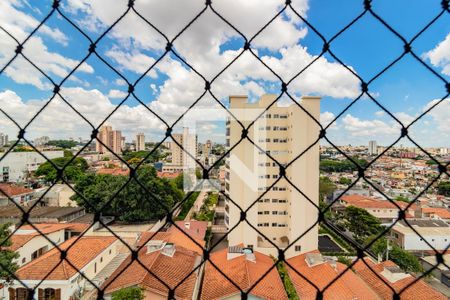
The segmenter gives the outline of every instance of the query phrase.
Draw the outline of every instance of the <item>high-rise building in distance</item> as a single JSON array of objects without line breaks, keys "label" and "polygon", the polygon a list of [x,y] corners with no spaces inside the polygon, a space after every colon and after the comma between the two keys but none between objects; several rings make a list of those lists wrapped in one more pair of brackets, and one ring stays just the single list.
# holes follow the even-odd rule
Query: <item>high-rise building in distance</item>
[{"label": "high-rise building in distance", "polygon": [[[263,253],[277,256],[275,245],[280,248],[284,248],[293,243],[285,253],[287,257],[318,249],[318,229],[316,223],[318,216],[318,202],[319,180],[319,144],[316,142],[320,131],[319,125],[296,104],[284,107],[275,104],[255,122],[246,134],[255,143],[264,151],[260,150],[246,139],[242,140],[232,151],[226,162],[226,170],[225,192],[242,210],[246,210],[245,221],[241,222],[241,210],[227,198],[225,210],[225,222],[229,229],[235,228],[228,233],[229,246],[243,245]],[[257,103],[247,103],[247,96],[230,96],[230,110],[246,127],[254,120],[276,99],[276,95],[264,95]],[[245,133],[237,121],[233,119],[227,121],[227,146],[234,146]],[[320,97],[302,97],[301,105],[314,119],[319,120],[320,110]],[[269,241],[251,227],[249,223],[259,230]],[[292,185],[284,178],[278,178],[284,173]],[[273,161],[267,154],[278,161]],[[306,148],[308,150],[298,157]],[[240,222],[239,226],[233,227]]]},{"label": "high-rise building in distance", "polygon": [[[122,145],[123,141],[121,131],[113,130],[111,126],[105,125],[100,128],[97,138],[99,140],[109,148],[113,152],[117,154],[122,154]],[[97,140],[96,147],[96,152],[101,153],[105,153],[109,152],[107,148],[99,142]]]},{"label": "high-rise building in distance", "polygon": [[[189,127],[183,127],[183,133],[172,134],[173,140],[170,147],[172,154],[172,165],[183,166],[183,168],[192,169],[196,167],[196,164],[194,159],[185,152],[189,152],[194,158],[197,154],[197,135],[189,133]],[[180,144],[183,148],[183,149],[179,146]]]},{"label": "high-rise building in distance", "polygon": [[144,151],[145,149],[145,137],[144,133],[139,133],[136,135],[136,139],[135,150],[138,151]]},{"label": "high-rise building in distance", "polygon": [[8,145],[9,141],[8,139],[8,135],[3,133],[0,133],[0,147],[2,147]]},{"label": "high-rise building in distance", "polygon": [[378,154],[377,149],[377,142],[375,141],[369,141],[368,150],[368,154],[371,155],[376,155]]}]

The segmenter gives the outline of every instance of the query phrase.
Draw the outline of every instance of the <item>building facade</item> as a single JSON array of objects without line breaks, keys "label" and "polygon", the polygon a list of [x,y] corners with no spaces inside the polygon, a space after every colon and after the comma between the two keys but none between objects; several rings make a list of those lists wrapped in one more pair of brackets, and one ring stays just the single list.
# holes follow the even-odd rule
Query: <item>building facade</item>
[{"label": "building facade", "polygon": [[[37,152],[28,151],[26,152],[11,152],[4,156],[0,162],[0,182],[22,182],[26,180],[30,172],[36,171],[41,164],[47,161],[41,154]],[[45,151],[41,153],[43,153],[48,159],[52,159],[56,158],[63,157],[63,151]],[[0,153],[0,157],[3,155]]]},{"label": "building facade", "polygon": [[[197,135],[189,133],[189,127],[183,127],[183,133],[172,134],[173,140],[170,147],[172,154],[172,165],[179,166],[183,166],[184,169],[192,169],[196,167],[195,160],[189,155],[185,152],[187,152],[195,157],[197,153]],[[183,148],[183,149],[179,146],[180,144]]]},{"label": "building facade", "polygon": [[144,133],[139,133],[136,135],[136,139],[135,150],[138,151],[144,151],[145,149],[145,137]]},{"label": "building facade", "polygon": [[[242,222],[228,234],[229,247],[242,244],[265,254],[278,255],[274,244],[281,249],[292,243],[294,244],[284,253],[289,257],[317,249],[318,245],[318,228],[315,224],[319,212],[314,205],[318,205],[319,163],[319,145],[315,142],[319,135],[319,126],[296,104],[284,107],[275,104],[248,130],[248,137],[261,148],[259,149],[245,139],[240,142],[242,134],[242,128],[238,122],[233,120],[227,121],[227,146],[231,147],[239,142],[227,159],[226,168],[225,192],[243,210],[247,210],[245,219],[260,231],[267,239],[257,232],[246,222]],[[247,96],[230,96],[230,109],[245,127],[260,115],[275,99],[275,95],[264,95],[257,103],[247,103]],[[230,230],[240,221],[242,211],[227,198],[225,210],[225,222]],[[320,112],[320,97],[302,97],[301,106],[318,121]],[[281,167],[268,156],[274,157],[283,167],[290,163],[285,172],[286,176],[302,193],[288,183],[285,178],[279,178]],[[311,148],[296,159],[307,147]]]},{"label": "building facade", "polygon": [[96,144],[96,152],[101,153],[106,153],[110,151],[103,145],[105,145],[112,150],[111,151],[117,154],[122,154],[122,147],[123,141],[121,131],[113,130],[111,126],[105,125],[100,128],[97,138],[98,140]]},{"label": "building facade", "polygon": [[377,149],[377,142],[375,141],[369,141],[368,150],[368,154],[371,155],[376,155],[378,154]]}]

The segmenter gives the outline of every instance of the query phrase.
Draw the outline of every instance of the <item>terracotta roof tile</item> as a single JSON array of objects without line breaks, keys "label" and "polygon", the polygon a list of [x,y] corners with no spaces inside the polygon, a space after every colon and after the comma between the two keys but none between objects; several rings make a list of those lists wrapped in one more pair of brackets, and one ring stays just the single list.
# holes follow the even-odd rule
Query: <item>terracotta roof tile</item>
[{"label": "terracotta roof tile", "polygon": [[[345,195],[341,197],[341,200],[347,203],[347,204],[361,208],[380,208],[384,209],[385,208],[398,209],[396,205],[394,205],[391,201],[387,200],[382,200],[370,198],[364,196],[358,195]],[[401,201],[394,201],[400,208],[404,209],[407,207],[408,203]],[[417,208],[417,204],[412,204],[408,210],[413,210]]]},{"label": "terracotta roof tile", "polygon": [[31,189],[20,186],[14,184],[6,183],[0,183],[0,189],[4,192],[0,192],[0,198],[4,198],[6,193],[9,197],[13,197],[18,195],[27,194],[33,193],[33,190]]},{"label": "terracotta roof tile", "polygon": [[[162,254],[160,250],[148,253],[145,245],[139,252],[138,258],[140,262],[131,261],[131,255],[125,260],[103,285],[106,289],[106,293],[108,294],[125,287],[134,286],[139,286],[144,289],[161,295],[167,297],[168,293],[168,289],[161,281],[165,283],[171,288],[178,286],[175,290],[175,296],[179,299],[192,299],[192,297],[197,276],[196,272],[190,274],[200,261],[201,257],[194,251],[189,250],[183,247],[185,245],[175,243],[175,252],[172,257]],[[169,233],[168,232],[158,233],[158,239],[168,242],[175,239],[169,238],[173,234],[178,234],[175,232]]]},{"label": "terracotta roof tile", "polygon": [[[422,299],[433,300],[442,300],[447,299],[444,295],[435,290],[424,281],[422,279],[412,284],[415,279],[412,275],[394,282],[389,282],[382,274],[384,267],[391,266],[397,266],[391,261],[387,261],[377,264],[367,258],[363,259],[370,267],[374,271],[380,276],[383,280],[376,276],[363,261],[358,261],[353,268],[360,277],[379,295],[384,299],[392,299],[393,296],[392,287],[397,293],[409,285],[411,285],[401,293],[401,299],[410,300]],[[391,289],[387,286],[390,285]]]},{"label": "terracotta roof tile", "polygon": [[[347,267],[339,262],[334,268],[328,261],[311,267],[305,261],[307,253],[293,257],[288,260],[288,268],[289,275],[294,285],[300,299],[316,299],[317,293],[317,288],[322,292],[325,288],[324,299],[346,300],[344,299],[380,299],[376,293],[362,280],[350,270],[346,271]],[[327,286],[336,279],[337,280],[328,287]],[[289,265],[293,267],[297,272],[290,268]],[[319,253],[317,250],[310,253]],[[313,283],[316,287],[313,286],[307,280]],[[306,278],[301,277],[299,273]]]},{"label": "terracotta roof tile", "polygon": [[[211,261],[225,274],[235,282],[242,290],[246,291],[268,271],[267,275],[250,291],[250,294],[263,299],[287,299],[286,291],[275,267],[270,269],[275,262],[269,257],[259,252],[253,252],[256,258],[256,262],[252,262],[246,259],[244,254],[229,260],[227,258],[227,254],[228,248],[223,250],[212,253],[210,257]],[[239,294],[241,292],[209,262],[206,265],[204,279],[202,287],[201,299],[222,299],[230,296]]]},{"label": "terracotta roof tile", "polygon": [[74,265],[75,269],[65,260],[61,262],[60,253],[58,249],[54,248],[44,254],[36,259],[26,264],[17,270],[16,275],[20,280],[41,280],[48,274],[49,274],[46,280],[67,280],[77,273],[77,269],[80,270],[112,244],[117,240],[115,237],[83,237],[76,241],[76,237],[70,239],[58,246],[62,249],[66,249],[73,244],[67,252],[67,259]]}]

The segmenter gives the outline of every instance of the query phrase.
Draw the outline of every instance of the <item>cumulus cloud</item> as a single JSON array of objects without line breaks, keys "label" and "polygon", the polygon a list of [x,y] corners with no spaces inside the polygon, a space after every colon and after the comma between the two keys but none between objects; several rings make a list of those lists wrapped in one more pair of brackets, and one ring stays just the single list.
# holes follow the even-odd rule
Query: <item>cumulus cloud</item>
[{"label": "cumulus cloud", "polygon": [[445,39],[438,44],[435,48],[427,52],[423,55],[424,57],[429,59],[432,64],[437,67],[442,68],[442,73],[446,75],[450,76],[450,34],[448,34]]},{"label": "cumulus cloud", "polygon": [[[54,75],[61,78],[65,77],[78,63],[78,61],[71,59],[60,54],[49,50],[45,44],[41,36],[45,36],[49,37],[54,41],[63,45],[67,45],[68,38],[58,29],[51,28],[47,25],[43,25],[36,34],[28,40],[24,47],[23,53],[40,68],[50,76]],[[39,22],[33,17],[22,12],[20,8],[23,3],[18,1],[0,1],[0,25],[4,28],[20,41],[24,40],[32,29],[38,26]],[[51,88],[50,82],[36,69],[22,57],[18,56],[9,67],[5,70],[5,74],[16,82],[22,84],[30,84],[42,90]],[[8,36],[5,32],[0,31],[0,66],[4,66],[14,55],[14,51],[17,45],[15,41]],[[79,72],[94,73],[93,67],[85,63],[78,68]]]},{"label": "cumulus cloud", "polygon": [[113,89],[109,91],[108,96],[110,98],[118,98],[122,99],[126,97],[128,94],[129,93],[115,89]]}]

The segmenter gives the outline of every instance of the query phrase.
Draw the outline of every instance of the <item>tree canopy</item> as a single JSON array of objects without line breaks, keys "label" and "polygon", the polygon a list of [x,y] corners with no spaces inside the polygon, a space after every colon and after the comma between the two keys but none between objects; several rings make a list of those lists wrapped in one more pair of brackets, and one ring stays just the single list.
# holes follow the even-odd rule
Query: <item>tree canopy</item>
[{"label": "tree canopy", "polygon": [[[410,253],[402,249],[396,244],[390,243],[389,259],[396,263],[400,268],[407,272],[422,272],[422,267],[417,257]],[[371,248],[374,253],[378,255],[385,256],[387,248],[387,242],[385,237],[382,237],[375,241]]]},{"label": "tree canopy", "polygon": [[112,293],[112,300],[140,300],[144,299],[144,295],[143,291],[140,287],[136,286],[132,286],[130,287],[124,288],[119,290]]},{"label": "tree canopy", "polygon": [[48,146],[52,146],[64,149],[69,149],[74,147],[78,145],[78,142],[70,140],[50,140],[47,144]]},{"label": "tree canopy", "polygon": [[450,181],[441,181],[438,185],[437,187],[439,195],[443,195],[447,197],[450,197]]},{"label": "tree canopy", "polygon": [[[81,206],[85,207],[88,212],[93,212],[102,208],[102,206],[108,203],[102,210],[103,215],[109,215],[116,216],[119,220],[129,222],[139,222],[159,219],[166,214],[165,208],[171,209],[176,202],[180,201],[183,197],[183,192],[177,188],[175,182],[162,178],[157,178],[156,171],[152,166],[142,166],[137,171],[137,177],[142,185],[137,182],[134,178],[130,179],[126,176],[117,176],[106,174],[88,174],[76,180],[75,189],[79,192],[87,199],[87,203],[83,198],[76,194],[71,198]],[[110,203],[107,202],[114,196]]]},{"label": "tree canopy", "polygon": [[19,256],[19,254],[15,252],[8,249],[12,244],[8,238],[10,233],[9,228],[10,224],[0,224],[0,246],[1,244],[0,251],[0,279],[4,280],[8,282],[14,279],[10,274],[14,274],[18,267],[18,266],[14,261],[15,258],[16,260]]},{"label": "tree canopy", "polygon": [[[78,179],[83,176],[88,167],[88,164],[85,159],[80,157],[76,157],[64,170],[63,174],[64,178],[70,182],[72,182]],[[52,182],[57,179],[57,170],[51,163],[47,161],[38,167],[35,173],[36,176],[44,176],[45,180]],[[66,157],[57,158],[50,160],[59,168],[61,168],[67,164],[73,158],[68,156]]]},{"label": "tree canopy", "polygon": [[[320,161],[320,170],[326,172],[348,172],[357,171],[358,167],[351,161],[347,159],[341,161],[337,160],[324,159]],[[364,167],[369,163],[364,159],[352,158],[359,166]]]},{"label": "tree canopy", "polygon": [[352,232],[354,238],[357,242],[362,243],[370,236],[378,234],[382,231],[382,227],[380,221],[365,210],[354,206],[349,206],[345,208],[343,217],[344,219],[344,227],[348,230]]}]

